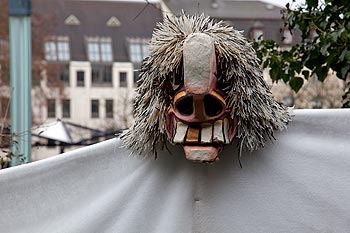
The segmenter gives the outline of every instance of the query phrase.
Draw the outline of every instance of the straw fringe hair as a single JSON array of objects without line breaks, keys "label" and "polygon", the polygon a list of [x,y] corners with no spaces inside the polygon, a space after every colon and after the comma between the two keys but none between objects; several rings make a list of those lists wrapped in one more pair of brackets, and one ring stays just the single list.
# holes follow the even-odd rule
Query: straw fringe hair
[{"label": "straw fringe hair", "polygon": [[218,80],[226,84],[225,90],[227,94],[226,103],[231,112],[231,117],[238,120],[238,128],[235,140],[238,140],[238,144],[251,151],[264,147],[266,139],[273,139],[275,130],[284,130],[292,117],[291,109],[285,107],[273,99],[271,92],[264,80],[257,56],[250,43],[244,38],[240,32],[221,22],[215,22],[204,14],[191,16],[183,14],[175,17],[166,17],[162,23],[158,23],[149,45],[149,56],[145,58],[141,67],[137,92],[134,105],[134,123],[131,128],[123,132],[121,136],[124,146],[134,153],[144,156],[149,155],[156,155],[158,149],[163,148],[167,140],[166,127],[166,113],[172,101],[172,76],[181,69],[184,40],[192,33],[205,33],[214,39],[218,68],[222,72]]}]

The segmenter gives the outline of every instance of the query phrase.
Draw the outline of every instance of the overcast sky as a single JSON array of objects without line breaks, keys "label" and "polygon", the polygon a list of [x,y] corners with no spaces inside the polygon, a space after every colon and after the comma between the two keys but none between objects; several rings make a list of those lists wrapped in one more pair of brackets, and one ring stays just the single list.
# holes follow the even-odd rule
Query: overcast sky
[{"label": "overcast sky", "polygon": [[[292,3],[292,1],[290,0],[264,0],[264,2],[269,2],[279,6],[284,7],[288,2]],[[296,0],[296,3],[301,4],[299,3],[303,3],[306,1],[304,0]]]},{"label": "overcast sky", "polygon": [[[292,0],[262,0],[260,1],[271,3],[278,6],[283,7],[289,2],[292,3]],[[146,0],[109,0],[112,1],[131,1],[142,2],[146,2]],[[297,5],[298,4],[303,3],[306,1],[304,0],[296,0]],[[158,0],[147,0],[150,2],[158,2]],[[251,1],[253,0],[249,0],[247,1]],[[199,0],[198,0],[199,2],[201,1]],[[235,0],[231,0],[233,1]],[[239,0],[241,1],[243,0]]]}]

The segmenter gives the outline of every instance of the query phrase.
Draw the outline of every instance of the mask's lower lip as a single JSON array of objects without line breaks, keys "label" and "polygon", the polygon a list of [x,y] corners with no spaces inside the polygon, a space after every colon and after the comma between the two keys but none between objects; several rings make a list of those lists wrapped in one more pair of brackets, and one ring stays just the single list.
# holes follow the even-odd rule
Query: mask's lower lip
[{"label": "mask's lower lip", "polygon": [[220,148],[215,146],[206,145],[196,146],[185,145],[183,146],[186,157],[189,160],[199,162],[207,162],[209,163],[214,162],[218,160],[218,156]]}]

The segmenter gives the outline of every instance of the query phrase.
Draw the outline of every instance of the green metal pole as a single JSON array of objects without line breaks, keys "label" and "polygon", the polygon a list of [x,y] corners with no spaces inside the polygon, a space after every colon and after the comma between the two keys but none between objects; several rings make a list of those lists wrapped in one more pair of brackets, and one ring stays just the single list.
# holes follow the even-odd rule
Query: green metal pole
[{"label": "green metal pole", "polygon": [[15,166],[19,164],[26,163],[31,161],[31,130],[32,124],[31,91],[31,45],[31,20],[30,16],[9,16],[10,42],[10,69],[11,91],[11,132],[13,136],[12,139],[12,150],[13,158],[12,156],[11,166]]}]

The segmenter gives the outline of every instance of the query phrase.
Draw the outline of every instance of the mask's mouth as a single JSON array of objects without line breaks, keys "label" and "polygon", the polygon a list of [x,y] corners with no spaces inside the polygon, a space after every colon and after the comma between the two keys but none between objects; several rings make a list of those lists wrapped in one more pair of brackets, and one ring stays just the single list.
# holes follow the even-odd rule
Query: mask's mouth
[{"label": "mask's mouth", "polygon": [[182,145],[186,154],[186,158],[193,161],[204,162],[214,162],[218,160],[218,156],[220,152],[225,144],[230,144],[236,132],[236,122],[228,117],[224,117],[215,121],[211,122],[201,123],[185,123],[179,120],[174,116],[170,122],[169,133],[169,137],[172,143],[178,145]]}]

